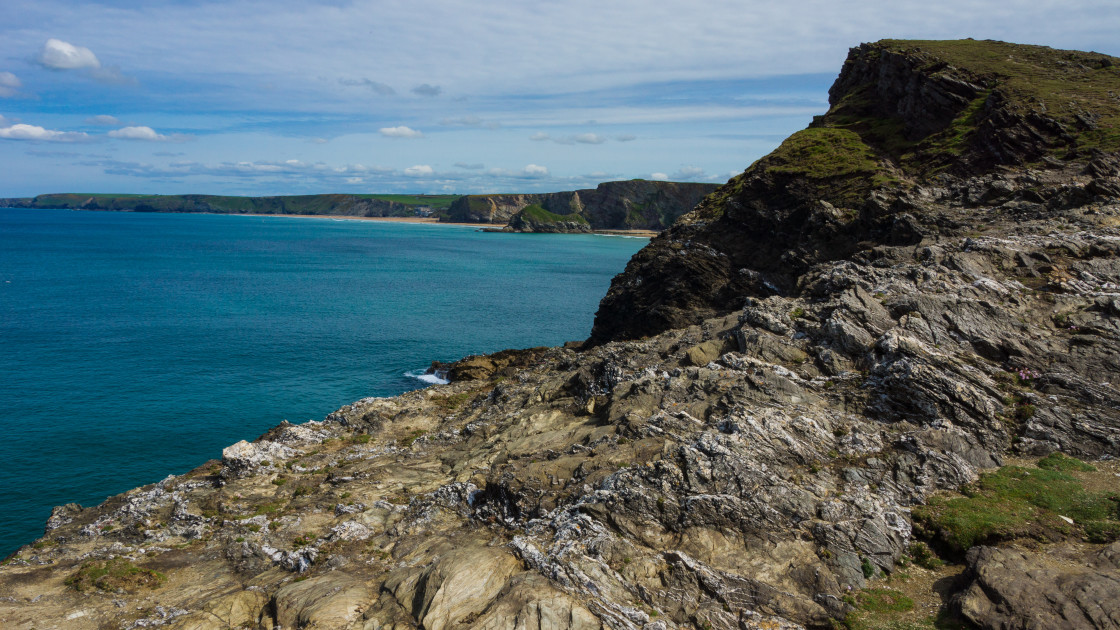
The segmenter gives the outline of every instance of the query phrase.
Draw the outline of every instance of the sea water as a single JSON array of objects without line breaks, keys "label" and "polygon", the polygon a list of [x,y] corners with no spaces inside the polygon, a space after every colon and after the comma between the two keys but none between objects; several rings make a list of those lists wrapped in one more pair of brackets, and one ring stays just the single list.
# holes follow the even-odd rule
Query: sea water
[{"label": "sea water", "polygon": [[0,510],[0,558],[41,535],[52,506],[75,502],[90,506],[127,489],[187,471],[221,454],[222,448],[241,439],[251,440],[281,421],[317,420],[343,405],[363,397],[392,395],[429,384],[418,379],[432,360],[452,360],[466,355],[587,338],[598,303],[612,279],[646,240],[588,235],[496,234],[462,226],[280,217],[110,213],[0,208]]}]

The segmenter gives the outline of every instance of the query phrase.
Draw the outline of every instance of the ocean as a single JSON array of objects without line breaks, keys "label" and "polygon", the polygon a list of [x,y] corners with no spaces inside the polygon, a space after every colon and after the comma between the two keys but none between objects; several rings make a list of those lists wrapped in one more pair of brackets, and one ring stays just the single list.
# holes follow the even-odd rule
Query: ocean
[{"label": "ocean", "polygon": [[596,308],[611,279],[648,240],[590,235],[495,234],[464,226],[282,217],[88,212],[0,208],[0,494],[0,558],[41,535],[52,506],[73,502],[93,506],[111,495],[193,469],[238,440],[254,438],[281,421],[319,420],[342,405],[364,397],[393,395],[428,384],[418,378],[431,362],[504,349],[558,344],[588,336]]}]

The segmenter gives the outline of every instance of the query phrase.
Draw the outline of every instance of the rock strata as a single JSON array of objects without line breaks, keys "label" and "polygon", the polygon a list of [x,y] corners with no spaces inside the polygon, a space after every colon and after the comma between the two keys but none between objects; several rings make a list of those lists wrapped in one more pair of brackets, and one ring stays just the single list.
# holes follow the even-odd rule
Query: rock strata
[{"label": "rock strata", "polygon": [[[636,257],[603,304],[591,343],[480,355],[435,368],[453,381],[391,398],[366,398],[306,425],[282,424],[252,443],[240,442],[197,470],[111,498],[99,507],[56,507],[43,538],[15,553],[0,570],[0,625],[6,628],[493,628],[730,629],[855,627],[883,610],[865,604],[905,588],[934,607],[865,627],[934,627],[937,612],[983,628],[1036,627],[1116,628],[1120,507],[1120,205],[1117,155],[1099,150],[960,176],[943,170],[919,180],[913,163],[898,174],[914,184],[888,194],[861,179],[881,174],[880,166],[821,164],[821,152],[787,146],[718,193]],[[837,85],[886,77],[882,106],[913,122],[888,128],[915,139],[953,116],[973,85],[994,90],[978,72],[938,64],[930,51],[956,43],[923,43],[921,53],[891,42],[855,49]],[[1001,485],[991,512],[1003,518],[1021,503],[1021,525],[915,519],[922,510],[978,497],[991,470],[1028,470],[1035,486]],[[77,588],[108,560],[125,570],[118,587]],[[1043,480],[1083,494],[1079,503],[1044,494]],[[943,96],[926,115],[906,88]],[[790,254],[778,263],[747,252],[747,246]],[[976,547],[953,549],[947,535],[980,539]],[[938,568],[937,554],[964,565]],[[618,310],[626,299],[635,309],[627,319]],[[977,150],[977,169],[994,155]],[[1005,53],[1001,43],[969,43]]]}]

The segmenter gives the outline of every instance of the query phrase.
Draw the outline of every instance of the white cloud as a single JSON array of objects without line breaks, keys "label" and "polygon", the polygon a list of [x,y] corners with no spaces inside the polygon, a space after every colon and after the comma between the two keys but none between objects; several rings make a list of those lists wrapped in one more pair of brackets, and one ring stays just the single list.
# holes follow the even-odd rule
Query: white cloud
[{"label": "white cloud", "polygon": [[309,142],[316,144],[324,144],[329,143],[329,140],[325,138],[320,137],[310,138]]},{"label": "white cloud", "polygon": [[134,140],[164,142],[172,139],[169,137],[155,132],[152,128],[145,126],[129,126],[116,130],[110,131],[107,135],[112,138]]},{"label": "white cloud", "polygon": [[650,179],[656,181],[668,181],[669,179],[668,174],[660,172],[655,172],[650,175]]},{"label": "white cloud", "polygon": [[110,115],[98,115],[85,119],[84,123],[91,125],[98,125],[113,126],[121,124],[119,119]]},{"label": "white cloud", "polygon": [[470,163],[458,162],[454,164],[455,167],[467,170],[481,170],[486,166],[482,163]]},{"label": "white cloud", "polygon": [[524,174],[529,177],[543,177],[548,176],[549,172],[547,168],[545,167],[534,164],[529,164],[524,169]]},{"label": "white cloud", "polygon": [[404,174],[413,177],[422,177],[434,175],[434,171],[432,167],[428,165],[417,165],[404,169]]},{"label": "white cloud", "polygon": [[15,124],[0,129],[0,138],[15,140],[41,141],[52,142],[78,142],[90,139],[87,134],[78,132],[64,132],[46,129],[42,127],[24,124]]},{"label": "white cloud", "polygon": [[22,83],[17,76],[10,72],[0,72],[0,97],[7,98],[14,96],[17,92],[18,88],[22,87]]},{"label": "white cloud", "polygon": [[101,64],[94,53],[88,48],[74,45],[57,39],[51,38],[46,41],[37,58],[38,62],[45,67],[58,70],[95,69],[101,68]]},{"label": "white cloud", "polygon": [[615,139],[620,142],[629,142],[637,139],[637,136],[632,134],[622,134],[615,136]]},{"label": "white cloud", "polygon": [[406,126],[399,126],[395,127],[380,128],[379,132],[382,136],[398,138],[419,138],[423,137],[422,132],[410,128]]},{"label": "white cloud", "polygon": [[435,97],[440,95],[442,91],[441,87],[432,85],[425,83],[412,88],[411,92],[420,96],[431,97]]},{"label": "white cloud", "polygon": [[548,134],[543,132],[539,132],[532,135],[529,139],[533,141],[543,141],[551,139],[551,136]]}]

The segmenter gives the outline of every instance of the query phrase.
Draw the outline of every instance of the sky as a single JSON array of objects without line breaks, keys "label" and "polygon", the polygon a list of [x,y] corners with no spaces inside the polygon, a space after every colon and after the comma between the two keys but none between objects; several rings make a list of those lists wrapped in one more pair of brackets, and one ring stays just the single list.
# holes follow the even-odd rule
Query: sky
[{"label": "sky", "polygon": [[1115,0],[767,0],[331,0],[109,0],[5,0],[0,5],[0,198],[55,192],[265,195],[329,193],[437,193],[543,192],[592,187],[599,182],[635,178],[723,183],[828,109],[827,92],[851,46],[880,39],[995,39],[1120,55],[1120,3]]}]

